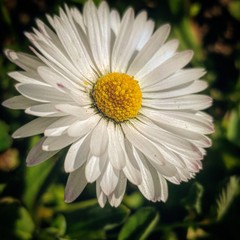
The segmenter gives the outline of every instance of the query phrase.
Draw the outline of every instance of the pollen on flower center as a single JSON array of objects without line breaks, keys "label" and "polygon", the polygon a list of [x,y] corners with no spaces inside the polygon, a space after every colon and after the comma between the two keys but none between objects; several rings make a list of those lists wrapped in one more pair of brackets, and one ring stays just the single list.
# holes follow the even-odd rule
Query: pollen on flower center
[{"label": "pollen on flower center", "polygon": [[133,77],[123,73],[118,73],[114,72],[103,76],[98,79],[94,87],[93,92],[93,97],[96,105],[99,110],[106,116],[112,119],[117,122],[120,122],[136,117],[141,107],[142,99],[142,93],[139,85],[137,80]]}]

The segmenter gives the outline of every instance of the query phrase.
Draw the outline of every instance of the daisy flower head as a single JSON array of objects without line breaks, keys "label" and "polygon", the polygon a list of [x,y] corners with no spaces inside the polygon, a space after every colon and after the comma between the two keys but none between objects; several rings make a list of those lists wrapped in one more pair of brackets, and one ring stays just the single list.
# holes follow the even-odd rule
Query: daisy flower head
[{"label": "daisy flower head", "polygon": [[186,68],[194,53],[190,50],[178,52],[178,40],[166,41],[171,27],[167,24],[154,31],[154,22],[148,18],[145,10],[136,15],[131,7],[121,17],[116,10],[110,10],[108,4],[103,1],[98,7],[90,0],[85,3],[82,13],[75,8],[65,7],[60,10],[59,16],[47,16],[48,25],[37,19],[37,28],[33,28],[33,32],[25,34],[31,42],[32,54],[5,50],[6,56],[23,70],[10,72],[9,76],[20,82],[15,86],[20,95],[5,101],[2,105],[14,109],[24,109],[26,113],[38,117],[13,133],[14,139],[43,133],[41,140],[31,149],[26,160],[28,166],[36,165],[50,158],[64,148],[69,147],[64,163],[65,171],[69,173],[65,191],[65,202],[72,202],[78,197],[88,183],[96,182],[96,193],[99,204],[103,207],[107,201],[116,208],[121,202],[125,192],[127,180],[138,187],[142,194],[151,201],[166,201],[168,194],[167,181],[178,184],[191,178],[202,168],[202,160],[205,154],[205,149],[211,145],[211,141],[206,135],[213,132],[212,117],[201,111],[212,105],[212,98],[198,93],[207,88],[207,83],[200,79],[205,73],[204,68]]}]

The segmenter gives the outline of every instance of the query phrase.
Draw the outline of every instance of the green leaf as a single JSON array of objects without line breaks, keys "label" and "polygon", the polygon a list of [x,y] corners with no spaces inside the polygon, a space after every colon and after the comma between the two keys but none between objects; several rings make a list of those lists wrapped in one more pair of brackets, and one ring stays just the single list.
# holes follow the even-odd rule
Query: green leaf
[{"label": "green leaf", "polygon": [[203,191],[204,191],[203,187],[200,183],[196,182],[194,183],[193,183],[189,191],[189,193],[187,197],[183,201],[186,208],[187,209],[191,211],[193,210],[194,211],[198,214],[201,214],[202,208],[202,201]]},{"label": "green leaf", "polygon": [[32,239],[32,237],[35,227],[34,223],[28,211],[22,206],[20,204],[16,199],[10,198],[4,198],[0,203],[0,239],[15,239],[28,240]]},{"label": "green leaf", "polygon": [[38,235],[38,238],[44,240],[60,239],[65,235],[67,223],[66,224],[66,220],[64,216],[60,214],[58,214],[52,221],[51,226],[42,230],[41,231]]},{"label": "green leaf", "polygon": [[190,8],[190,14],[193,18],[194,17],[199,13],[201,9],[201,5],[198,3],[191,3]]},{"label": "green leaf", "polygon": [[229,5],[229,10],[232,16],[239,20],[240,20],[240,2],[236,0],[234,1],[229,2],[228,7]]},{"label": "green leaf", "polygon": [[6,183],[0,183],[0,194],[3,192],[7,185]]},{"label": "green leaf", "polygon": [[54,220],[53,219],[52,227],[56,229],[59,236],[63,236],[65,234],[67,225],[65,217],[63,215],[59,214],[59,216],[58,214]]},{"label": "green leaf", "polygon": [[0,122],[0,152],[5,150],[9,148],[11,146],[12,140],[12,139],[8,133],[9,129],[9,127],[5,122],[1,121]]},{"label": "green leaf", "polygon": [[240,164],[238,151],[235,151],[227,149],[228,150],[223,151],[222,156],[226,169],[230,170],[234,170],[232,169],[236,168],[240,167]]},{"label": "green leaf", "polygon": [[170,9],[170,10],[173,15],[177,15],[181,14],[182,16],[184,13],[184,3],[182,1],[178,0],[172,0],[168,2]]},{"label": "green leaf", "polygon": [[227,136],[228,140],[232,142],[238,146],[240,146],[240,105],[239,107],[231,111],[230,114],[228,121],[227,128]]},{"label": "green leaf", "polygon": [[30,209],[33,208],[40,199],[40,198],[52,182],[59,172],[61,163],[61,161],[53,161],[53,159],[50,159],[36,166],[30,167],[26,169],[25,180],[25,187],[23,199],[25,203]]},{"label": "green leaf", "polygon": [[199,67],[203,64],[204,58],[202,49],[202,45],[198,36],[195,28],[191,21],[190,22],[188,17],[185,17],[181,19],[181,20],[175,28],[173,28],[173,32],[175,36],[181,42],[180,46],[182,50],[185,49],[192,49],[194,52],[194,57],[191,62],[192,64],[197,66]]},{"label": "green leaf", "polygon": [[118,240],[125,240],[130,239],[128,240],[137,239],[141,240],[146,239],[146,238],[152,231],[156,225],[159,219],[159,216],[157,212],[154,208],[149,207],[145,207],[145,208],[140,209],[130,217],[129,218],[123,226],[121,230],[119,235]]},{"label": "green leaf", "polygon": [[9,25],[11,25],[11,18],[8,10],[4,4],[1,4],[1,14],[3,18],[4,21]]},{"label": "green leaf", "polygon": [[62,184],[58,184],[54,183],[56,184],[52,184],[45,192],[42,198],[42,204],[46,206],[57,206],[58,208],[62,206],[64,207],[66,205],[64,201],[63,202],[64,190],[64,186]]},{"label": "green leaf", "polygon": [[15,229],[16,235],[20,237],[22,239],[32,239],[32,235],[35,227],[32,219],[29,213],[25,208],[21,207],[20,206],[18,214],[20,218],[16,221],[15,225]]},{"label": "green leaf", "polygon": [[188,229],[187,234],[187,239],[191,240],[200,239],[211,239],[206,237],[209,237],[209,235],[204,229],[200,228],[198,228],[190,226]]},{"label": "green leaf", "polygon": [[178,238],[175,232],[173,231],[169,228],[166,228],[161,237],[161,240],[178,240]]},{"label": "green leaf", "polygon": [[217,201],[217,220],[221,220],[227,212],[232,203],[234,199],[239,193],[239,186],[240,180],[236,176],[232,176],[229,181],[225,189],[223,189]]},{"label": "green leaf", "polygon": [[124,201],[123,199],[125,205],[132,209],[136,209],[140,208],[143,204],[144,200],[145,200],[143,196],[140,192],[133,192],[132,194],[126,195],[125,194]]},{"label": "green leaf", "polygon": [[98,240],[106,238],[106,230],[109,230],[117,226],[123,222],[128,216],[130,212],[129,209],[122,205],[117,208],[114,208],[107,205],[103,208],[100,208],[95,199],[83,202],[72,204],[67,205],[63,208],[57,210],[55,211],[60,212],[66,217],[67,226],[66,235],[67,235],[74,239],[96,239]]}]

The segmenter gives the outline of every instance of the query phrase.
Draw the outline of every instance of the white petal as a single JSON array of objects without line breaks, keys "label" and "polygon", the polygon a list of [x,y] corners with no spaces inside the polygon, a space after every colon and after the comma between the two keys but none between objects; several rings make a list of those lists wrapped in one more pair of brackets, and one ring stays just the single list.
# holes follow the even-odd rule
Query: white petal
[{"label": "white petal", "polygon": [[[81,75],[78,70],[72,63],[65,51],[62,51],[62,50],[61,46],[59,49],[58,45],[52,42],[48,41],[42,41],[37,35],[30,33],[25,33],[25,35],[32,43],[38,51],[39,52],[46,58],[51,62],[62,69],[64,69],[67,73],[71,72],[76,76],[81,77]],[[55,19],[57,18],[56,16]]]},{"label": "white petal", "polygon": [[137,50],[140,51],[148,41],[152,35],[152,32],[153,34],[155,24],[154,21],[150,20],[148,20],[145,24],[142,30],[142,32],[141,37],[137,46]]},{"label": "white petal", "polygon": [[71,8],[71,10],[70,8],[71,14],[76,22],[79,26],[78,31],[79,29],[80,28],[84,33],[86,32],[85,27],[83,20],[82,14],[81,13],[78,9],[74,7],[75,8]]},{"label": "white petal", "polygon": [[60,136],[65,133],[66,133],[66,131],[69,127],[72,124],[77,121],[77,118],[72,116],[65,116],[57,119],[53,122],[47,126],[44,132],[44,135],[49,137],[52,136]]},{"label": "white petal", "polygon": [[[75,75],[74,72],[73,72],[68,69],[63,65],[59,64],[59,62],[49,60],[47,56],[43,55],[36,50],[32,47],[30,45],[30,48],[35,55],[45,63],[51,71],[55,72],[64,78],[68,79],[71,81],[76,83],[78,85],[73,84],[75,87],[76,88],[82,89],[83,88],[81,84],[79,83],[83,82],[83,78],[81,81],[81,76],[79,75]],[[57,78],[54,82],[54,79],[50,76],[48,81],[48,77],[46,74],[44,78],[44,72],[41,76],[41,72],[39,70],[39,74],[45,82],[47,82],[50,84],[55,84],[56,80],[59,81],[59,78]],[[58,86],[65,87],[68,85],[58,84],[56,85]],[[42,66],[40,66],[37,70],[42,69]],[[44,65],[43,69],[45,67]],[[85,78],[84,81],[86,80]]]},{"label": "white petal", "polygon": [[174,184],[179,185],[181,183],[181,179],[178,173],[176,176],[174,176],[168,177],[164,176],[165,179]]},{"label": "white petal", "polygon": [[78,138],[76,138],[70,137],[66,134],[59,137],[47,137],[43,144],[43,150],[45,151],[49,151],[62,150],[60,149],[64,148],[69,145],[78,140]]},{"label": "white petal", "polygon": [[92,132],[90,144],[90,150],[91,154],[99,157],[104,153],[107,147],[108,141],[108,136],[106,133],[108,127],[105,119],[101,119],[97,125]]},{"label": "white petal", "polygon": [[192,176],[193,178],[193,173],[189,172],[189,170],[187,169],[178,169],[178,173],[181,179],[181,181],[187,182]]},{"label": "white petal", "polygon": [[174,98],[164,99],[143,99],[142,102],[142,106],[153,108],[161,110],[202,110],[207,108],[211,106],[212,104],[212,98],[208,96],[198,94],[194,94],[192,95],[188,95]]},{"label": "white petal", "polygon": [[40,117],[56,117],[65,116],[66,114],[67,113],[60,112],[57,110],[54,104],[50,104],[46,103],[47,104],[41,104],[33,106],[30,107],[25,110],[26,113],[32,115]]},{"label": "white petal", "polygon": [[191,173],[195,173],[199,172],[200,169],[202,169],[202,164],[201,160],[197,160],[186,157],[182,159],[185,161],[186,166],[186,170],[187,170]]},{"label": "white petal", "polygon": [[39,19],[38,20],[37,18],[36,23],[42,35],[43,34],[46,40],[46,38],[47,38],[52,40],[55,44],[56,42],[59,47],[60,43],[60,42],[56,34],[45,24]]},{"label": "white petal", "polygon": [[93,57],[99,69],[103,74],[109,71],[109,66],[110,54],[109,56],[110,40],[109,10],[107,4],[103,3],[99,9],[99,11],[102,15],[100,18],[104,21],[100,23],[100,21],[98,13],[96,8],[92,1],[88,1],[84,6],[83,12],[83,16],[85,21],[88,38]]},{"label": "white petal", "polygon": [[16,87],[19,93],[20,93],[24,96],[31,99],[32,100],[40,102],[46,102],[44,103],[50,102],[54,103],[65,102],[70,102],[73,100],[67,96],[69,95],[67,95],[59,91],[52,87],[48,86],[41,85],[37,84],[28,84],[23,83],[25,84],[17,84]]},{"label": "white petal", "polygon": [[97,180],[97,179],[101,174],[105,165],[106,159],[107,158],[106,154],[100,157],[95,156],[91,156],[88,160],[86,164],[85,174],[87,181],[91,183]]},{"label": "white petal", "polygon": [[59,152],[57,151],[51,151],[47,152],[42,150],[42,146],[44,142],[46,139],[44,136],[31,150],[28,154],[26,161],[28,167],[29,166],[33,166],[41,163],[47,160],[53,156],[57,153]]},{"label": "white petal", "polygon": [[201,116],[199,117],[206,119],[204,120],[210,123],[213,123],[213,117],[208,114],[209,113],[199,111],[199,112],[196,113],[197,116]]},{"label": "white petal", "polygon": [[43,67],[39,67],[37,70],[39,74],[47,84],[49,84],[52,86],[61,90],[64,88],[71,89],[78,89],[80,88],[78,84],[75,83],[75,81],[67,77],[62,75],[55,71],[50,68],[51,67],[41,66]]},{"label": "white petal", "polygon": [[[163,184],[167,182],[162,178],[160,173],[154,169],[140,152],[134,148],[134,153],[139,162],[139,164],[141,167],[141,172],[143,175],[143,181],[138,187],[145,197],[150,200],[154,202],[162,200],[165,200],[164,197],[167,196],[166,193],[166,187],[168,187]],[[161,188],[163,187],[164,189]]]},{"label": "white petal", "polygon": [[15,131],[12,135],[13,138],[20,138],[27,137],[39,134],[44,132],[46,128],[50,125],[59,118],[38,118],[24,125]]},{"label": "white petal", "polygon": [[[149,159],[148,160],[151,165],[152,165],[155,170],[163,176],[167,178],[168,177],[177,177],[179,178],[177,170],[177,165],[174,165],[180,157],[176,154],[175,160],[174,158],[167,159],[169,158],[164,159],[166,160],[166,164],[165,165],[161,165],[157,164]],[[166,154],[163,156],[166,157]],[[185,162],[184,163],[184,165],[186,165]],[[181,160],[182,161],[183,163],[183,160]]]},{"label": "white petal", "polygon": [[123,149],[125,154],[126,161],[126,165],[123,169],[123,171],[128,180],[132,183],[136,185],[137,185],[141,184],[142,180],[142,178],[139,166],[136,160],[132,150],[131,144],[126,138],[125,140],[125,148]]},{"label": "white petal", "polygon": [[91,156],[88,160],[86,164],[85,173],[86,178],[88,182],[92,183],[100,176],[101,172],[101,170],[99,166],[100,158],[96,156]]},{"label": "white petal", "polygon": [[[77,67],[81,66],[81,69],[80,69],[83,74],[85,78],[85,80],[87,79],[89,80],[97,78],[97,71],[96,66],[92,58],[92,55],[86,33],[86,26],[82,15],[76,8],[72,10],[68,10],[68,6],[65,6],[67,14],[74,32],[74,36],[76,37],[74,44],[76,47],[76,51],[78,54],[79,58],[76,59],[76,65]],[[65,30],[69,31],[69,27],[67,25]],[[71,15],[73,16],[74,20],[72,19]],[[67,22],[64,20],[63,18],[63,22]],[[77,24],[74,24],[76,20]]]},{"label": "white petal", "polygon": [[118,34],[115,41],[112,52],[112,60],[111,58],[112,64],[112,71],[121,72],[122,68],[122,64],[124,64],[125,57],[126,53],[126,48],[128,44],[130,35],[132,31],[134,19],[134,13],[132,8],[129,8],[125,13],[122,19]]},{"label": "white petal", "polygon": [[85,78],[90,79],[96,78],[97,76],[94,70],[95,68],[94,64],[93,64],[88,52],[88,44],[84,43],[85,34],[80,27],[80,30],[73,20],[70,12],[66,6],[67,16],[61,8],[60,10],[60,18],[54,18],[55,29],[61,42],[69,56],[73,65],[76,69],[78,71],[78,75],[80,75],[82,80]]},{"label": "white petal", "polygon": [[[138,187],[142,193],[147,199],[152,200],[154,199],[154,185],[151,172],[150,171],[145,159],[143,155],[133,147],[133,152],[135,157],[138,162],[142,176],[142,182]],[[141,158],[140,156],[141,154]]]},{"label": "white petal", "polygon": [[168,35],[170,31],[170,25],[168,24],[161,26],[153,35],[151,38],[141,50],[137,55],[134,60],[131,64],[127,72],[131,75],[134,75],[145,66],[145,65],[152,57],[154,55],[164,42],[168,36]]},{"label": "white petal", "polygon": [[80,107],[75,105],[69,104],[56,104],[55,107],[58,111],[63,113],[78,117],[79,120],[85,120],[91,117],[94,113],[93,109],[89,108]]},{"label": "white petal", "polygon": [[[141,39],[142,33],[142,26],[144,26],[147,20],[147,15],[145,11],[142,11],[142,12],[138,14],[133,22],[132,29],[129,22],[124,22],[125,18],[125,16],[124,16],[120,27],[119,34],[116,38],[115,45],[113,46],[112,65],[112,71],[122,72],[126,72],[129,65],[130,61],[136,53],[138,45]],[[129,14],[130,20],[134,15],[134,13],[129,10]],[[127,24],[127,32],[126,30],[126,26],[123,24]],[[126,16],[128,16],[127,14],[128,12],[126,12]],[[122,35],[125,34],[125,36]]]},{"label": "white petal", "polygon": [[114,168],[118,169],[119,170],[123,168],[126,164],[126,162],[125,155],[123,150],[124,146],[124,137],[122,131],[118,125],[115,125],[111,122],[109,122],[107,129],[109,139],[108,150],[109,159]]},{"label": "white petal", "polygon": [[169,59],[167,60],[158,67],[148,74],[142,79],[141,80],[141,86],[142,88],[153,85],[167,77],[168,77],[175,72],[187,65],[190,61],[192,59],[193,53],[191,50],[188,50],[180,53],[178,53]]},{"label": "white petal", "polygon": [[11,61],[17,65],[21,68],[27,71],[34,71],[40,66],[44,65],[39,59],[32,55],[20,52],[16,52],[8,49],[6,51],[5,49],[5,54],[9,59]]},{"label": "white petal", "polygon": [[98,179],[96,182],[96,192],[99,205],[103,208],[105,206],[107,199],[106,195],[105,195],[100,186],[100,182]]},{"label": "white petal", "polygon": [[144,93],[143,96],[144,98],[159,99],[170,98],[183,96],[188,94],[192,94],[200,92],[206,89],[208,85],[207,82],[203,81],[196,80],[188,84],[184,84],[175,88],[170,89],[165,91],[151,92]]},{"label": "white petal", "polygon": [[158,125],[165,130],[169,132],[171,132],[184,138],[189,140],[193,141],[194,144],[199,147],[203,147],[206,148],[211,146],[212,145],[211,140],[207,137],[201,134],[194,132],[190,130],[183,129],[178,127],[168,125],[167,123],[163,123],[157,122],[157,126]]},{"label": "white petal", "polygon": [[[81,13],[77,8],[73,7],[74,8],[69,9],[68,14],[69,16],[69,10],[71,14],[76,23],[80,26],[79,27],[78,29],[80,28],[84,33],[86,32],[85,27],[83,20],[83,17]],[[66,4],[66,6],[65,9],[67,6]]]},{"label": "white petal", "polygon": [[119,177],[119,171],[113,168],[110,162],[109,161],[101,177],[100,184],[102,191],[108,196],[113,192],[117,185]]},{"label": "white petal", "polygon": [[164,161],[162,155],[158,149],[149,139],[144,136],[133,127],[132,125],[128,124],[123,124],[122,127],[127,139],[128,139],[133,146],[134,146],[150,159],[157,164],[162,165],[164,164]]},{"label": "white petal", "polygon": [[44,83],[40,76],[36,73],[38,72],[31,72],[19,71],[15,71],[13,72],[9,72],[8,75],[12,78],[16,80],[21,83],[36,83],[45,85],[44,84]]},{"label": "white petal", "polygon": [[75,200],[81,193],[84,189],[87,184],[87,180],[86,180],[84,172],[85,170],[85,165],[82,166],[82,167],[78,169],[71,173],[70,174],[68,178],[65,190],[65,194],[64,199],[65,197],[65,202],[69,203]]},{"label": "white petal", "polygon": [[65,52],[63,52],[59,49],[57,47],[54,43],[50,45],[42,41],[41,41],[33,34],[25,33],[27,34],[25,34],[36,48],[39,51],[34,51],[33,47],[31,49],[35,54],[37,56],[47,65],[51,66],[54,70],[58,69],[58,68],[63,70],[64,72],[64,76],[68,75],[73,77],[71,78],[73,79],[77,79],[78,83],[80,78],[82,77],[78,70],[76,69],[69,59]]},{"label": "white petal", "polygon": [[175,127],[202,134],[209,134],[213,132],[214,131],[213,124],[208,122],[203,118],[192,113],[175,111],[159,111],[142,108],[142,113],[147,116],[151,119],[160,123],[161,123]]},{"label": "white petal", "polygon": [[115,10],[112,10],[110,14],[110,21],[111,27],[115,35],[117,35],[121,24],[121,21],[119,13]]},{"label": "white petal", "polygon": [[34,101],[24,97],[25,96],[18,95],[20,96],[16,96],[4,101],[2,104],[5,108],[6,107],[12,109],[25,109],[35,105],[39,104],[39,102]]},{"label": "white petal", "polygon": [[174,74],[167,78],[151,86],[148,86],[144,88],[144,92],[161,91],[168,89],[184,84],[191,82],[200,78],[206,73],[203,68],[194,68],[190,69],[183,69],[178,71]]},{"label": "white petal", "polygon": [[126,188],[127,183],[127,179],[123,173],[121,172],[120,172],[118,184],[117,184],[116,188],[112,194],[108,197],[109,202],[111,206],[118,207],[122,201]]},{"label": "white petal", "polygon": [[171,177],[178,173],[177,172],[176,168],[178,167],[182,168],[187,166],[186,165],[181,156],[173,151],[172,149],[169,149],[161,143],[161,141],[160,140],[157,144],[153,142],[151,143],[158,149],[162,155],[162,160],[164,163],[165,164],[161,165],[155,161],[154,161],[146,156],[145,156],[148,162],[160,173],[164,176],[166,176]]},{"label": "white petal", "polygon": [[158,173],[159,180],[160,180],[161,196],[159,200],[162,200],[163,202],[167,202],[166,201],[168,197],[168,188],[166,180],[161,176],[162,175]]},{"label": "white petal", "polygon": [[153,199],[150,199],[154,202],[159,201],[161,201],[161,198],[162,192],[160,180],[158,175],[159,175],[152,165],[147,162],[149,161],[146,161],[146,163],[150,172],[151,172],[151,175],[154,188],[154,195]]},{"label": "white petal", "polygon": [[87,93],[83,92],[80,90],[71,90],[65,89],[63,90],[69,94],[69,98],[70,96],[76,103],[82,107],[87,106],[88,106],[92,105],[92,101]]},{"label": "white petal", "polygon": [[106,71],[107,72],[109,72],[110,60],[110,44],[111,38],[110,19],[110,12],[108,4],[104,1],[102,1],[99,6],[98,11],[98,16],[100,25],[101,35],[101,39],[102,45],[101,50],[104,56],[104,58],[100,60],[104,63]]},{"label": "white petal", "polygon": [[83,137],[74,143],[73,143],[69,149],[65,158],[64,164],[64,168],[66,172],[71,172],[77,169],[83,165],[87,160],[89,155],[89,145],[91,137],[91,135],[90,134]]},{"label": "white petal", "polygon": [[69,136],[74,137],[79,137],[79,138],[92,131],[94,128],[98,123],[100,119],[100,116],[98,115],[93,115],[93,116],[87,119],[82,121],[78,121],[70,126],[68,130],[68,132]]},{"label": "white petal", "polygon": [[169,59],[174,56],[176,49],[177,51],[178,44],[179,44],[177,40],[173,40],[169,41],[162,46],[160,48],[151,58],[148,62],[144,63],[146,64],[135,74],[136,79],[140,79],[140,85],[142,86],[141,82],[145,77]]},{"label": "white petal", "polygon": [[[155,125],[148,120],[142,117],[141,116],[141,121],[143,121],[143,123],[139,121],[132,121],[136,129],[142,134],[148,139],[149,139],[154,143],[163,145],[175,152],[179,154],[189,154],[195,159],[202,159],[202,154],[199,150],[193,143],[171,133],[165,131],[159,127]],[[146,153],[145,155],[149,158],[149,157]],[[142,149],[139,150],[142,151]]]},{"label": "white petal", "polygon": [[120,71],[125,72],[126,72],[131,62],[136,55],[138,50],[139,44],[142,39],[145,29],[144,30],[147,20],[147,13],[146,11],[142,11],[136,16],[134,21],[133,26],[129,39],[128,43],[123,50],[126,53],[122,53],[123,57],[123,63]]}]

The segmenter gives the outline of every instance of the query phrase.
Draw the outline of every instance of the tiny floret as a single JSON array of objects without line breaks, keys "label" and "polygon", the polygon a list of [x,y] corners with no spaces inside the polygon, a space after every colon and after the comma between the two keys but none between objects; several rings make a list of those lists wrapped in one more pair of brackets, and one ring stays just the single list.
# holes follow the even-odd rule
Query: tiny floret
[{"label": "tiny floret", "polygon": [[142,94],[137,80],[134,79],[134,77],[123,73],[110,73],[103,76],[98,79],[94,87],[92,94],[96,104],[96,106],[103,115],[110,118],[117,122],[121,122],[136,117],[138,113],[141,106],[142,98]]}]

